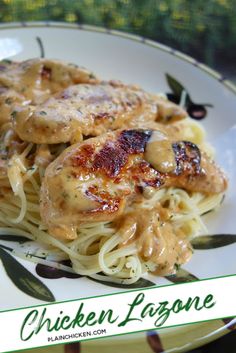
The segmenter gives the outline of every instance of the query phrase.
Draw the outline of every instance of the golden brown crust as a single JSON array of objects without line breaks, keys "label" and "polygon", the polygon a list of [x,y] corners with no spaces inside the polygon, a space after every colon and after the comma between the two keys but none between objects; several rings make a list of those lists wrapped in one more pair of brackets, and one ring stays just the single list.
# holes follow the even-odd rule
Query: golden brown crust
[{"label": "golden brown crust", "polygon": [[197,146],[189,142],[171,142],[176,161],[176,168],[172,172],[164,173],[157,170],[145,159],[145,147],[154,131],[148,130],[120,130],[105,134],[100,137],[90,139],[80,144],[74,145],[64,151],[46,170],[42,188],[41,216],[45,223],[52,229],[55,224],[60,223],[74,226],[84,221],[110,221],[115,219],[123,213],[126,206],[130,206],[136,199],[142,197],[146,188],[151,187],[157,190],[163,187],[173,186],[182,188],[189,191],[199,191],[207,194],[223,192],[227,186],[227,182],[223,173],[206,155],[202,156]]}]

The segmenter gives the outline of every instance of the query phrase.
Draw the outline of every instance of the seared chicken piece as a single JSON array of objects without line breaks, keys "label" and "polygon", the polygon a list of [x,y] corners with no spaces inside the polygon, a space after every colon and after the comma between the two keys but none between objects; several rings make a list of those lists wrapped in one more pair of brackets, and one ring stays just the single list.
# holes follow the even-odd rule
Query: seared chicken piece
[{"label": "seared chicken piece", "polygon": [[185,141],[175,142],[162,131],[142,130],[120,130],[113,132],[109,132],[99,137],[87,140],[80,144],[76,144],[68,148],[54,161],[47,167],[41,190],[41,202],[40,206],[42,219],[52,235],[66,239],[77,238],[76,229],[82,222],[114,221],[119,219],[126,211],[128,207],[136,202],[142,202],[146,190],[150,188],[154,190],[170,186],[180,187],[189,191],[197,191],[209,194],[223,192],[227,186],[227,181],[223,173],[205,154],[201,154],[197,146],[190,142]]},{"label": "seared chicken piece", "polygon": [[11,113],[14,118],[14,103],[20,103],[21,105],[34,104],[38,104],[46,100],[53,94],[62,90],[71,85],[79,83],[94,83],[98,81],[92,73],[86,69],[79,67],[75,65],[62,62],[57,60],[41,59],[31,59],[20,63],[8,61],[7,60],[0,62],[0,122],[6,122],[10,120]]},{"label": "seared chicken piece", "polygon": [[69,87],[61,93],[41,104],[36,107],[31,105],[27,106],[20,106],[15,110],[14,123],[14,129],[22,140],[37,143],[43,143],[52,144],[66,142],[76,143],[81,141],[83,136],[97,136],[109,130],[115,130],[121,128],[127,128],[131,121],[136,121],[140,124],[145,121],[171,122],[186,117],[186,112],[178,106],[158,96],[147,93],[141,89],[116,82],[103,82],[95,85],[89,84],[82,84]]}]

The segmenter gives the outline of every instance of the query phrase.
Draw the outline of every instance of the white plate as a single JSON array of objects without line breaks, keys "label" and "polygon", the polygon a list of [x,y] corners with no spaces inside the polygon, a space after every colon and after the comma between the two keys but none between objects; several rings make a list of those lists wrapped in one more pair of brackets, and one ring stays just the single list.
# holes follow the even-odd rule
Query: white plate
[{"label": "white plate", "polygon": [[[220,210],[207,216],[206,221],[211,234],[236,234],[236,226],[234,221],[236,205],[236,189],[234,183],[236,175],[236,127],[234,129],[236,108],[235,87],[218,74],[192,59],[174,50],[143,38],[104,29],[58,23],[32,23],[28,24],[12,24],[0,26],[0,59],[8,58],[15,60],[20,60],[40,56],[42,50],[36,37],[41,39],[46,57],[61,59],[87,67],[104,79],[119,79],[127,83],[137,83],[150,92],[171,92],[164,74],[168,73],[182,84],[196,103],[210,103],[213,107],[208,109],[208,115],[201,121],[208,134],[208,139],[216,148],[218,161],[228,174],[231,181],[230,186],[223,204]],[[235,257],[236,243],[220,248],[208,250],[196,251],[191,260],[184,268],[199,278],[204,278],[231,274],[235,274]],[[50,290],[58,301],[110,293],[120,290],[93,282],[85,278],[73,279],[63,278],[51,280],[38,277]],[[173,349],[178,346],[178,352],[189,349],[190,345],[197,346],[206,341],[205,336],[210,336],[209,340],[224,333],[223,325],[220,321],[204,329],[204,325],[196,325],[195,331],[185,328],[162,330],[160,332],[166,350]],[[3,267],[0,264],[0,281],[1,285],[0,310],[4,310],[38,304],[43,302],[23,293],[10,281]],[[26,261],[18,260],[35,275],[35,265]],[[140,340],[142,335],[124,337],[125,342],[134,343],[134,338]],[[149,277],[159,285],[168,283],[166,279]],[[112,340],[102,340],[98,345],[107,345]],[[92,347],[92,343],[88,347]]]}]

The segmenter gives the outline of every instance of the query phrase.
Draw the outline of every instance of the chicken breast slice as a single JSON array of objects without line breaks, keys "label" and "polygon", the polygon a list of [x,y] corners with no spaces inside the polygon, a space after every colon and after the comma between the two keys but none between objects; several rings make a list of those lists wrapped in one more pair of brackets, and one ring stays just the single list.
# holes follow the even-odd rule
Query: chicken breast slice
[{"label": "chicken breast slice", "polygon": [[171,186],[180,187],[189,191],[196,191],[211,194],[223,192],[227,186],[227,180],[223,172],[206,155],[201,153],[195,144],[185,141],[175,141],[162,130],[148,130],[134,129],[132,130],[120,130],[113,132],[109,132],[99,137],[89,139],[80,144],[76,144],[68,148],[53,162],[47,167],[41,190],[41,198],[40,207],[42,220],[47,226],[52,235],[66,239],[72,239],[77,237],[76,228],[83,222],[115,221],[120,217],[138,200],[142,202],[145,196],[145,191],[150,188],[155,191],[161,188]]},{"label": "chicken breast slice", "polygon": [[112,81],[110,82],[102,82],[98,84],[80,84],[69,87],[61,93],[49,99],[43,104],[36,106],[20,106],[15,110],[14,123],[14,129],[22,140],[37,143],[45,143],[50,144],[71,142],[72,144],[82,140],[82,136],[98,136],[110,130],[114,130],[122,128],[127,128],[131,121],[136,121],[140,124],[145,121],[158,121],[162,123],[178,120],[186,117],[186,112],[178,106],[160,97],[148,93],[134,86],[130,86]]},{"label": "chicken breast slice", "polygon": [[38,58],[20,62],[14,62],[6,60],[0,62],[0,123],[9,121],[12,113],[14,114],[14,105],[17,103],[22,105],[33,104],[37,104],[41,103],[57,92],[62,90],[71,85],[79,83],[88,83],[98,82],[93,73],[86,69],[73,64],[67,63],[61,61],[48,59],[42,59]]}]

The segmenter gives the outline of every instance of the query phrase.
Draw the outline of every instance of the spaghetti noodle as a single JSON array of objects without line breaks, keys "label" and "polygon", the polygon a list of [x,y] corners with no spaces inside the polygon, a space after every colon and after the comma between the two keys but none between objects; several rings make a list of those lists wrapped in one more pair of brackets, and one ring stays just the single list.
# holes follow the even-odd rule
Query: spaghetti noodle
[{"label": "spaghetti noodle", "polygon": [[[210,194],[173,185],[156,188],[144,188],[142,201],[134,201],[125,207],[125,217],[107,220],[82,221],[76,224],[74,239],[59,237],[52,231],[40,212],[40,199],[42,195],[42,186],[49,166],[67,151],[67,147],[78,140],[63,139],[50,138],[50,144],[34,142],[28,130],[26,140],[22,140],[15,131],[15,108],[13,105],[11,114],[12,118],[3,119],[1,129],[0,174],[0,234],[24,236],[42,245],[47,253],[51,255],[51,260],[38,259],[38,262],[62,268],[54,259],[66,260],[70,258],[73,269],[76,273],[105,281],[130,284],[136,282],[146,271],[161,275],[173,273],[192,256],[190,241],[195,236],[208,233],[202,218],[203,214],[218,207],[221,202],[224,189]],[[212,149],[205,141],[205,132],[199,124],[188,118],[178,121],[186,116],[184,112],[161,96],[149,96],[134,88],[113,82],[105,85],[105,91],[102,83],[96,93],[98,96],[88,98],[86,110],[79,110],[80,114],[87,114],[92,103],[93,122],[96,126],[95,130],[90,125],[89,132],[98,131],[97,135],[110,129],[115,130],[125,124],[124,115],[128,111],[129,121],[129,128],[135,127],[147,129],[163,125],[166,133],[173,134],[177,141],[190,141],[199,146],[201,150],[212,156]],[[74,106],[77,93],[73,93],[75,97],[67,103],[69,96],[66,90],[57,97],[45,105],[50,108],[59,101],[63,108],[62,120],[67,107]],[[51,61],[43,63],[43,76],[37,63],[33,61],[43,82],[41,89],[45,88],[45,71],[47,75],[46,79],[50,79],[53,68]],[[112,100],[112,115],[108,115],[109,111],[95,116],[94,110],[105,101],[105,108],[109,109],[110,89]],[[40,100],[38,111],[44,125],[48,122],[47,112],[42,109],[42,100]],[[89,88],[91,92],[98,82],[85,72],[82,82],[92,80]],[[159,117],[158,124],[153,120],[156,113],[153,107],[158,104]],[[89,136],[84,136],[76,130],[79,140],[84,137],[89,144]],[[175,121],[171,124],[165,124],[172,115]],[[71,91],[81,90],[82,85],[78,88],[73,85]],[[31,109],[35,110],[39,103],[35,102]],[[103,124],[104,116],[110,123]],[[58,130],[62,121],[56,121]],[[75,82],[81,80],[81,71],[78,77]],[[85,85],[81,92],[88,92]],[[71,124],[71,131],[78,125]],[[146,113],[149,108],[152,118]],[[54,75],[58,72],[58,61]],[[136,121],[131,114],[138,115]],[[23,129],[22,121],[17,124]],[[77,69],[70,69],[70,75]],[[146,111],[144,120],[142,108]],[[27,131],[21,130],[22,137]],[[66,124],[71,123],[67,116]],[[140,102],[145,99],[144,107]],[[50,64],[50,70],[44,66]],[[75,81],[70,77],[71,85]],[[41,140],[40,133],[36,139]],[[22,107],[18,105],[18,113]],[[130,103],[127,97],[132,97]],[[27,107],[28,102],[22,104]],[[116,118],[119,123],[116,127]],[[181,102],[185,99],[183,94]],[[80,95],[80,105],[82,100]]]},{"label": "spaghetti noodle", "polygon": [[[136,242],[124,245],[124,239],[113,222],[107,222],[83,223],[77,230],[78,238],[71,241],[65,241],[57,239],[50,235],[41,220],[39,208],[40,187],[44,172],[42,167],[31,163],[39,157],[36,146],[29,143],[20,154],[14,153],[8,162],[7,175],[1,176],[0,183],[1,196],[0,225],[1,234],[25,236],[47,246],[50,252],[57,252],[61,259],[71,259],[74,271],[82,275],[90,276],[102,280],[128,284],[136,281],[146,272],[152,272],[160,274],[168,272],[164,265],[143,259],[138,252]],[[168,221],[176,234],[181,233],[187,240],[186,244],[187,248],[181,255],[187,257],[179,259],[179,263],[175,263],[175,268],[170,269],[171,273],[191,256],[191,247],[188,241],[193,237],[208,232],[201,216],[205,213],[219,206],[222,198],[222,193],[208,196],[197,192],[191,193],[179,188],[170,187],[156,191],[153,197],[144,201],[141,206],[141,211],[152,210],[157,204],[170,214]],[[187,121],[183,124],[189,125],[187,129],[183,130],[184,137],[203,144],[202,128],[195,123]],[[57,146],[60,150],[66,146]],[[186,136],[188,130],[190,136]]]}]

